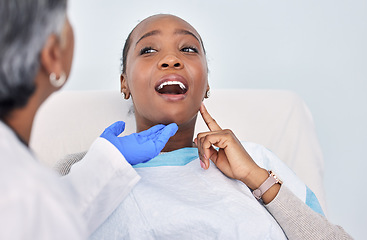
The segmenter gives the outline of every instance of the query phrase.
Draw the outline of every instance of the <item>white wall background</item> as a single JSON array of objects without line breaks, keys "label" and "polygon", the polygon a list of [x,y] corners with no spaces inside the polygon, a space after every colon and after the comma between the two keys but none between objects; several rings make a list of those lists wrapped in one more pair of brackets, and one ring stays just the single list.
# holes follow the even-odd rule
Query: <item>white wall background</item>
[{"label": "white wall background", "polygon": [[72,90],[112,89],[119,90],[119,68],[121,50],[128,33],[139,21],[150,15],[158,13],[172,13],[184,18],[199,31],[206,47],[210,70],[210,83],[212,88],[265,88],[293,90],[304,99],[313,114],[317,131],[325,160],[325,183],[329,220],[342,226],[357,239],[364,239],[367,234],[366,178],[367,160],[366,154],[367,144],[367,1],[363,0],[245,0],[241,1],[231,0],[222,1],[218,0],[155,1],[89,0],[69,0],[69,15],[75,31],[76,44],[72,74],[65,89]]}]

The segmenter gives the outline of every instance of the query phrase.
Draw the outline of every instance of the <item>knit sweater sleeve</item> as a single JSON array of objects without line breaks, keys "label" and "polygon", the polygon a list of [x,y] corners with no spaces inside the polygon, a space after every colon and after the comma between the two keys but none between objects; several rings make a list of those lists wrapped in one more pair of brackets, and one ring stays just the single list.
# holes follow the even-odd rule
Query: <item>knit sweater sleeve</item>
[{"label": "knit sweater sleeve", "polygon": [[313,239],[311,240],[320,239],[332,240],[341,239],[353,239],[349,234],[345,232],[343,228],[337,225],[331,223],[323,216],[315,212],[292,193],[288,188],[283,185],[275,199],[265,206],[282,228],[289,239]]}]

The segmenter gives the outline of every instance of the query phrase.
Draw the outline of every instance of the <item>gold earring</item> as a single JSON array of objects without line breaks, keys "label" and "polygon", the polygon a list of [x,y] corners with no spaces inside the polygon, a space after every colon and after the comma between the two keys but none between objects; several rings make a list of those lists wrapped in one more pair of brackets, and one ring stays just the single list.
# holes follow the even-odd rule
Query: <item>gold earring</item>
[{"label": "gold earring", "polygon": [[123,95],[125,100],[129,99],[130,97],[130,93],[128,93],[122,92]]},{"label": "gold earring", "polygon": [[205,98],[209,98],[210,96],[210,90],[208,90],[207,92],[206,90],[205,97]]}]

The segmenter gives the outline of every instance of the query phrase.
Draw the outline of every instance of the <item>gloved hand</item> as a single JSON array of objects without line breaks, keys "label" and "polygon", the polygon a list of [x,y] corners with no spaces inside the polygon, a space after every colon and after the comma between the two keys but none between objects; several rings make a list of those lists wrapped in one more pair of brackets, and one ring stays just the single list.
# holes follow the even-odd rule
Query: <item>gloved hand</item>
[{"label": "gloved hand", "polygon": [[172,136],[177,132],[178,128],[177,124],[173,123],[166,126],[161,124],[154,126],[147,130],[139,133],[134,133],[130,135],[126,136],[118,137],[118,135],[124,131],[125,127],[125,123],[123,121],[119,121],[106,128],[104,132],[99,136],[106,139],[114,145],[122,154],[128,162],[132,165],[148,161],[157,156],[164,147],[168,140]]}]

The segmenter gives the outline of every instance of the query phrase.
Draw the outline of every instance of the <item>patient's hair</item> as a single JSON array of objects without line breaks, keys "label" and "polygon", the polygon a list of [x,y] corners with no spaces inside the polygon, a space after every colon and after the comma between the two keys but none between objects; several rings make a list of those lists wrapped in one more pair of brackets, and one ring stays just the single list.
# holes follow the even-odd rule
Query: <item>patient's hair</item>
[{"label": "patient's hair", "polygon": [[[139,24],[135,26],[131,32],[129,34],[125,42],[122,53],[121,64],[121,70],[122,74],[125,74],[126,72],[126,63],[127,55],[131,45],[131,36],[134,31],[136,28],[141,22]],[[202,40],[200,35],[199,34],[200,45],[201,43],[204,53],[205,55],[206,53],[206,51]],[[153,15],[149,17],[148,17],[143,20],[144,21],[149,18],[152,17],[156,16],[157,15]]]},{"label": "patient's hair", "polygon": [[40,53],[49,35],[53,33],[59,36],[65,23],[66,15],[66,8],[67,0],[1,0],[0,3],[0,119],[3,119],[8,113],[17,108],[23,107],[35,90],[35,85],[34,80],[40,65]]}]

